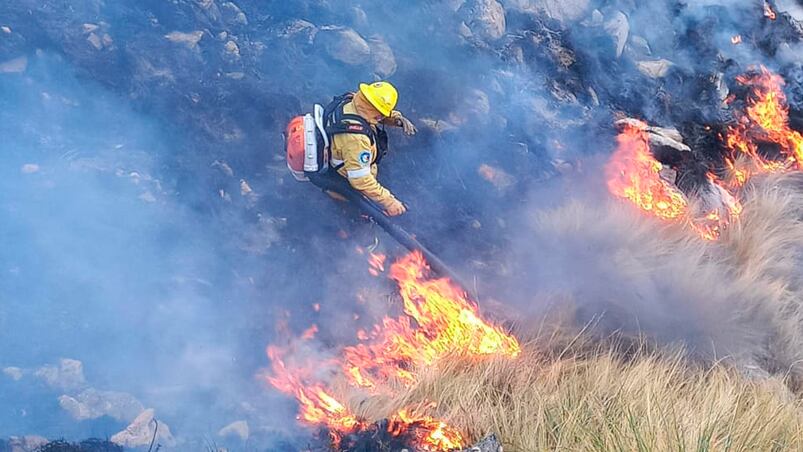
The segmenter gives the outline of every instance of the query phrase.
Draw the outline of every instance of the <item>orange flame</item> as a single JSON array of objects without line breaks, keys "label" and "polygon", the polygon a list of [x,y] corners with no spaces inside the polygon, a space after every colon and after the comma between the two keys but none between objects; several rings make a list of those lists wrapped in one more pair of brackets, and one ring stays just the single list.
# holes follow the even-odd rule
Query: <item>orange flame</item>
[{"label": "orange flame", "polygon": [[[271,345],[267,350],[271,363],[271,373],[266,380],[279,390],[294,396],[300,405],[298,418],[303,424],[327,426],[333,443],[338,445],[344,435],[367,428],[369,423],[352,414],[337,395],[343,393],[322,382],[333,380],[320,375],[325,370],[340,370],[338,378],[352,388],[359,388],[363,391],[391,390],[394,385],[386,385],[391,379],[409,385],[418,380],[418,369],[435,363],[441,358],[457,352],[476,357],[487,355],[518,356],[521,350],[516,338],[482,319],[476,306],[459,287],[446,278],[431,278],[429,268],[421,253],[414,252],[391,265],[390,276],[398,283],[404,304],[404,315],[397,318],[386,317],[370,332],[358,331],[358,345],[344,348],[337,359],[288,362],[297,357],[286,350]],[[388,432],[397,436],[402,434],[414,436],[417,450],[430,451],[443,451],[461,448],[463,441],[460,432],[429,416],[408,410],[401,410],[389,419]]]},{"label": "orange flame", "polygon": [[[736,126],[729,127],[725,144],[737,155],[745,155],[755,163],[759,172],[775,172],[785,170],[795,165],[799,168],[803,168],[803,135],[791,129],[789,122],[789,108],[783,89],[785,83],[782,77],[769,71],[764,67],[760,67],[760,73],[736,77],[739,83],[752,88],[751,95],[747,100],[745,112],[740,115]],[[758,154],[758,141],[770,142],[779,145],[783,160],[779,161],[769,160]]]},{"label": "orange flame", "polygon": [[654,158],[650,150],[646,124],[641,122],[636,125],[626,123],[621,134],[617,137],[618,147],[605,169],[608,187],[611,193],[617,196],[628,199],[645,211],[649,212],[662,219],[675,219],[679,217],[685,212],[687,205],[685,197],[676,189],[663,180],[660,175],[663,165]]},{"label": "orange flame", "polygon": [[338,432],[351,431],[361,425],[357,418],[348,412],[345,406],[329,393],[322,384],[308,384],[314,377],[312,370],[318,368],[310,366],[295,366],[289,369],[285,363],[287,351],[270,345],[266,351],[272,363],[272,374],[267,379],[275,388],[285,393],[294,395],[299,402],[300,409],[298,418],[312,425],[323,424]]},{"label": "orange flame", "polygon": [[388,432],[395,436],[399,436],[411,430],[411,426],[414,426],[413,430],[417,437],[415,441],[419,445],[419,449],[423,451],[444,451],[460,449],[464,441],[461,434],[444,423],[436,420],[428,416],[418,416],[412,413],[408,410],[401,410],[389,420],[388,428]]},{"label": "orange flame", "polygon": [[731,37],[731,40],[732,44],[737,45],[742,43],[742,36],[740,35],[735,35]]},{"label": "orange flame", "polygon": [[302,333],[301,338],[305,340],[310,340],[314,339],[319,330],[318,329],[317,325],[313,325],[310,327]]},{"label": "orange flame", "polygon": [[369,255],[369,273],[373,276],[378,277],[380,273],[385,272],[385,267],[386,255],[371,252]]},{"label": "orange flame", "polygon": [[769,2],[765,1],[764,4],[764,16],[771,20],[776,20],[777,16],[776,12],[773,9],[769,3]]},{"label": "orange flame", "polygon": [[516,358],[520,352],[520,346],[516,339],[482,319],[475,304],[470,301],[463,290],[447,279],[433,279],[429,277],[429,269],[420,252],[414,252],[392,265],[390,275],[399,285],[404,304],[405,316],[396,319],[386,318],[369,333],[369,341],[344,349],[344,369],[348,375],[358,375],[351,382],[356,385],[368,388],[376,386],[380,382],[395,378],[406,384],[412,384],[416,377],[410,370],[410,364],[430,365],[444,356],[457,352],[464,352],[470,355],[485,355],[498,354]]},{"label": "orange flame", "polygon": [[[652,154],[649,143],[648,126],[642,122],[624,123],[624,129],[617,138],[618,147],[605,169],[609,189],[612,194],[631,201],[642,210],[664,220],[671,221],[678,221],[689,212],[689,205],[685,196],[670,182],[661,177],[663,166]],[[717,192],[713,195],[724,207],[725,212],[718,206],[700,215],[695,215],[691,220],[692,227],[706,240],[715,240],[720,236],[722,228],[741,213],[741,205],[718,180],[714,175],[709,173],[708,178],[711,188]]]}]

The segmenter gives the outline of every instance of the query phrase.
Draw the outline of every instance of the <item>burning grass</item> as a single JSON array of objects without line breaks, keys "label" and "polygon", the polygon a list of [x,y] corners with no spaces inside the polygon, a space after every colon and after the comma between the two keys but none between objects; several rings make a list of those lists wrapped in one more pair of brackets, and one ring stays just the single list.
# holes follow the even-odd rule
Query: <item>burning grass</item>
[{"label": "burning grass", "polygon": [[[437,400],[435,415],[463,433],[469,442],[493,432],[504,441],[507,451],[570,450],[803,450],[802,362],[803,344],[803,271],[803,173],[787,173],[752,178],[743,191],[744,213],[716,242],[703,240],[681,227],[607,206],[591,207],[577,204],[542,214],[536,222],[546,235],[568,247],[560,234],[579,240],[578,248],[592,248],[607,255],[603,265],[621,274],[622,286],[631,285],[643,307],[628,299],[610,300],[596,307],[597,320],[588,328],[566,339],[565,335],[582,322],[572,311],[559,322],[541,321],[559,333],[534,335],[547,337],[526,342],[516,360],[454,356],[418,371],[419,381],[397,397],[360,401],[361,416],[378,419],[400,408]],[[641,317],[635,328],[621,321],[616,310]],[[646,290],[653,284],[676,289],[672,294]],[[600,299],[629,292],[626,286],[623,291],[593,294]],[[638,338],[643,334],[650,342]]]},{"label": "burning grass", "polygon": [[[346,347],[329,360],[309,359],[308,354],[298,350],[315,335],[302,335],[302,340],[286,347],[269,346],[267,350],[272,366],[266,378],[275,388],[296,398],[300,408],[298,419],[307,426],[322,426],[329,430],[331,448],[341,450],[363,450],[350,444],[352,438],[371,431],[378,434],[376,420],[359,413],[359,404],[354,408],[343,401],[354,393],[364,402],[367,396],[392,397],[418,382],[417,368],[432,366],[457,352],[476,357],[499,355],[513,360],[521,351],[518,339],[480,317],[479,309],[461,288],[447,279],[433,277],[422,255],[415,251],[390,266],[390,277],[397,282],[403,303],[404,314],[396,318],[386,317],[369,332],[357,333],[358,344]],[[461,433],[442,421],[425,414],[438,404],[429,402],[412,407],[402,407],[382,418],[386,423],[381,433],[392,440],[423,451],[442,451],[460,449],[465,444]],[[371,258],[372,268],[377,269],[376,260]]]},{"label": "burning grass", "polygon": [[[540,215],[537,222],[554,241],[560,234],[582,239],[578,247],[602,248],[625,281],[666,280],[665,285],[682,287],[681,295],[652,293],[662,299],[648,300],[649,312],[632,305],[608,306],[648,315],[635,331],[616,320],[606,329],[605,311],[585,329],[567,337],[581,325],[573,312],[562,311],[558,319],[542,319],[534,340],[524,343],[516,360],[459,355],[418,371],[419,382],[394,398],[361,402],[362,416],[378,419],[402,407],[437,400],[437,416],[464,434],[469,443],[491,432],[503,440],[507,451],[567,450],[578,451],[623,450],[719,450],[742,451],[767,450],[803,450],[803,370],[800,365],[803,352],[803,275],[803,173],[786,173],[753,178],[744,188],[744,215],[715,242],[703,240],[679,226],[603,206],[596,208],[576,204]],[[676,303],[665,318],[658,314],[667,302]]]},{"label": "burning grass", "polygon": [[[389,319],[331,364],[341,376],[316,386],[316,373],[326,362],[283,369],[284,356],[273,354],[273,384],[301,401],[301,418],[309,425],[329,425],[337,449],[339,439],[376,428],[378,420],[392,436],[416,434],[416,450],[452,450],[457,444],[463,447],[494,432],[511,451],[564,450],[803,450],[803,306],[803,172],[753,176],[742,189],[743,213],[716,241],[706,240],[683,226],[636,213],[617,202],[588,205],[578,202],[536,216],[533,242],[540,244],[539,262],[552,253],[569,264],[575,291],[560,294],[560,319],[520,321],[518,338],[545,335],[528,333],[532,325],[551,325],[547,340],[535,339],[524,344],[480,318],[475,305],[446,280],[429,278],[420,257],[412,255],[393,265],[390,273],[399,285],[407,318]],[[564,340],[571,330],[590,323],[594,326]],[[322,418],[306,416],[310,407],[320,411]]]},{"label": "burning grass", "polygon": [[578,344],[563,350],[551,348],[554,353],[544,353],[545,347],[536,342],[526,345],[519,360],[490,359],[479,361],[471,359],[453,360],[438,368],[422,371],[420,382],[405,394],[376,409],[371,416],[379,418],[397,408],[425,400],[439,400],[439,415],[473,440],[496,431],[509,451],[570,450],[716,450],[748,451],[761,450],[803,450],[803,414],[799,401],[790,397],[781,379],[748,380],[728,366],[718,365],[705,369],[687,360],[681,353],[667,354],[641,349],[626,358],[612,349],[599,348],[592,352],[571,352]]}]

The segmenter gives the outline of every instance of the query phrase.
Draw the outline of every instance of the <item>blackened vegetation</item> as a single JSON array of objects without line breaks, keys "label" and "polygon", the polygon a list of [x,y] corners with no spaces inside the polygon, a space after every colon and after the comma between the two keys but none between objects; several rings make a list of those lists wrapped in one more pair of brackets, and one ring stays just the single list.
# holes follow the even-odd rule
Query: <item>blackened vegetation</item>
[{"label": "blackened vegetation", "polygon": [[[35,452],[123,452],[123,447],[106,440],[96,439],[88,439],[77,443],[73,443],[63,440],[52,441],[42,446],[36,448]],[[8,441],[0,439],[0,452],[14,452],[21,449],[13,444],[13,441]]]},{"label": "blackened vegetation", "polygon": [[337,450],[340,452],[370,452],[374,451],[389,452],[394,452],[406,449],[414,452],[415,436],[415,425],[401,435],[395,436],[388,432],[389,428],[389,423],[386,419],[376,423],[364,430],[354,434],[349,435],[343,438]]},{"label": "blackened vegetation", "polygon": [[53,441],[36,449],[36,452],[123,452],[123,447],[110,442],[106,440],[94,439],[90,439],[79,442],[81,443],[72,443],[62,440]]}]

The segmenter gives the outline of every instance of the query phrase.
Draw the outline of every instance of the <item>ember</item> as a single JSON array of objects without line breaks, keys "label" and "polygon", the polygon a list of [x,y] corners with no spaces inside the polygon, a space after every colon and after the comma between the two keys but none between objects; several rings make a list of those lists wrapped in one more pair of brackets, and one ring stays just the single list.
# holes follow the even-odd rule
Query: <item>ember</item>
[{"label": "ember", "polygon": [[[358,331],[358,345],[344,348],[338,359],[295,362],[298,354],[273,346],[267,347],[272,366],[268,381],[282,392],[293,395],[300,404],[299,420],[304,424],[325,426],[329,430],[333,446],[337,448],[344,437],[373,428],[371,423],[352,414],[343,401],[346,395],[321,381],[330,381],[320,373],[328,369],[338,374],[335,379],[349,387],[370,393],[387,393],[392,391],[390,382],[397,382],[409,387],[417,382],[417,369],[436,364],[439,359],[456,354],[478,357],[486,355],[499,355],[514,358],[520,354],[520,346],[516,338],[482,319],[476,305],[468,299],[464,291],[446,278],[437,279],[430,276],[428,266],[420,253],[414,252],[394,263],[390,269],[390,276],[397,282],[404,304],[404,316],[393,318],[387,317],[370,332]],[[391,436],[408,438],[419,451],[442,451],[460,448],[463,442],[461,434],[444,423],[423,413],[403,409],[387,420],[387,431]],[[372,256],[370,260],[372,268],[380,268],[385,259]]]},{"label": "ember", "polygon": [[742,43],[742,36],[740,35],[734,35],[731,39],[732,44],[737,45]]},{"label": "ember", "polygon": [[776,12],[774,10],[768,1],[764,0],[764,16],[771,20],[776,20],[777,16]]}]

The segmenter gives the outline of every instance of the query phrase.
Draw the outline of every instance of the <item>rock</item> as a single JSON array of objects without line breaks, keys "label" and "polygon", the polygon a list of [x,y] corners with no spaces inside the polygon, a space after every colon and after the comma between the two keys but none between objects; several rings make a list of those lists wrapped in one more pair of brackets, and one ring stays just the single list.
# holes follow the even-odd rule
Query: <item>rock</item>
[{"label": "rock", "polygon": [[11,437],[8,442],[9,452],[34,452],[40,450],[50,442],[47,439],[39,436],[29,435],[30,436],[18,437]]},{"label": "rock", "polygon": [[633,35],[630,39],[630,47],[633,54],[638,57],[649,57],[652,53],[650,46],[648,42],[644,37]]},{"label": "rock", "polygon": [[714,84],[719,99],[724,105],[726,101],[730,94],[730,91],[726,81],[724,73],[720,72],[714,75]]},{"label": "rock", "polygon": [[241,25],[243,26],[248,25],[248,20],[246,15],[242,11],[235,3],[231,2],[224,2],[221,6],[221,11],[224,22],[230,25]]},{"label": "rock", "polygon": [[658,173],[660,179],[669,184],[675,189],[677,188],[677,182],[678,172],[674,169],[668,166],[662,166]]},{"label": "rock", "polygon": [[30,163],[26,163],[28,164],[24,164],[21,168],[21,172],[24,174],[32,174],[37,172],[41,169],[40,168],[38,164]]},{"label": "rock", "polygon": [[659,60],[649,61],[641,61],[637,63],[637,67],[640,72],[645,75],[652,78],[663,78],[674,64],[671,61],[664,59]]},{"label": "rock", "polygon": [[592,27],[600,27],[604,26],[604,16],[600,10],[596,9],[592,12],[591,19],[588,21],[587,26]]},{"label": "rock", "polygon": [[369,61],[371,54],[371,49],[368,43],[355,30],[348,28],[332,28],[328,29],[322,29],[315,38],[316,42],[320,40],[327,55],[336,60],[349,65],[358,65],[363,64]]},{"label": "rock", "polygon": [[429,118],[423,118],[419,120],[421,124],[434,132],[439,134],[441,133],[455,131],[459,129],[454,125],[446,121]]},{"label": "rock", "polygon": [[647,131],[651,145],[666,147],[670,147],[681,152],[690,152],[691,148],[683,143],[683,138],[681,134],[677,129],[671,128],[666,128],[651,126],[639,120],[631,118],[625,118],[616,121],[614,124],[621,129],[625,126],[629,126]]},{"label": "rock", "polygon": [[379,36],[375,36],[368,40],[371,52],[371,62],[372,70],[381,78],[388,78],[396,72],[397,68],[397,63],[393,52],[390,46]]},{"label": "rock", "polygon": [[245,196],[249,195],[253,193],[253,191],[247,181],[241,178],[240,182],[241,196]]},{"label": "rock", "polygon": [[144,406],[133,396],[126,393],[107,391],[101,391],[91,388],[83,391],[75,397],[63,395],[58,398],[61,408],[68,412],[74,419],[79,421],[99,418],[103,416],[108,416],[120,421],[129,422],[144,410]]},{"label": "rock", "polygon": [[281,236],[280,229],[286,225],[286,219],[282,218],[266,217],[258,213],[258,223],[250,227],[243,231],[240,237],[241,243],[240,247],[245,251],[255,255],[265,255],[273,245],[281,240]]},{"label": "rock", "polygon": [[680,141],[675,140],[659,134],[653,133],[648,133],[648,137],[651,145],[658,147],[670,147],[678,151],[683,152],[691,152],[691,148]]},{"label": "rock", "polygon": [[153,409],[147,409],[142,412],[126,429],[112,436],[110,440],[114,443],[127,448],[133,448],[143,446],[148,446],[156,435],[155,443],[168,447],[172,447],[176,444],[168,426],[162,422],[158,421],[154,418],[155,412]]},{"label": "rock", "polygon": [[27,68],[28,60],[26,56],[23,56],[16,58],[0,63],[0,74],[5,73],[20,73],[24,72]]},{"label": "rock", "polygon": [[616,50],[616,54],[617,58],[621,56],[623,52],[629,36],[630,28],[629,22],[627,17],[622,11],[617,11],[604,25],[605,30],[610,34],[613,39]]},{"label": "rock", "polygon": [[461,112],[476,119],[482,120],[486,120],[491,111],[489,96],[484,91],[477,89],[471,89],[466,92],[463,105],[461,109]]},{"label": "rock", "polygon": [[245,441],[250,437],[250,431],[248,423],[242,420],[234,422],[223,428],[217,434],[222,437],[238,437],[240,440]]},{"label": "rock", "polygon": [[474,35],[486,40],[495,40],[500,38],[504,35],[506,28],[505,12],[503,7],[497,0],[470,0],[460,9],[465,18],[465,22]]},{"label": "rock", "polygon": [[239,58],[240,56],[240,48],[234,41],[230,40],[228,41],[227,41],[224,47],[226,53],[230,56],[235,58]]},{"label": "rock", "polygon": [[478,169],[478,174],[484,179],[491,184],[498,190],[503,191],[516,184],[516,178],[505,171],[503,169],[486,164],[481,164]]},{"label": "rock", "polygon": [[84,23],[82,26],[83,32],[88,34],[96,31],[99,30],[100,26],[96,24],[90,23]]},{"label": "rock", "polygon": [[145,191],[145,192],[139,195],[137,198],[146,203],[155,203],[157,200],[155,196],[149,191]]},{"label": "rock", "polygon": [[204,32],[199,30],[198,31],[188,32],[184,32],[174,31],[164,36],[166,39],[174,43],[177,43],[185,45],[189,48],[192,49],[196,48],[198,44],[204,36]]},{"label": "rock", "polygon": [[211,166],[217,168],[221,171],[227,176],[232,177],[234,176],[234,172],[230,165],[224,161],[217,160],[213,162]]},{"label": "rock", "polygon": [[558,21],[566,23],[578,20],[586,16],[591,8],[591,0],[508,0],[504,2],[504,8],[527,13],[541,14]]},{"label": "rock", "polygon": [[551,161],[551,163],[554,169],[559,173],[565,175],[575,172],[577,168],[576,164],[559,158],[556,158]]},{"label": "rock", "polygon": [[503,446],[493,433],[477,443],[471,447],[459,452],[503,452]]},{"label": "rock", "polygon": [[280,26],[278,28],[275,33],[278,37],[286,39],[301,38],[309,44],[311,44],[319,31],[315,25],[307,21],[301,20],[293,20],[284,23]]},{"label": "rock", "polygon": [[351,21],[354,26],[358,28],[368,26],[368,17],[365,11],[361,7],[357,6],[354,6],[349,9],[351,17]]},{"label": "rock", "polygon": [[452,11],[456,12],[465,4],[466,0],[445,0],[444,2],[448,8]]},{"label": "rock", "polygon": [[101,50],[103,48],[103,44],[100,37],[97,34],[93,33],[89,33],[91,34],[87,37],[87,41],[97,50]]},{"label": "rock", "polygon": [[461,22],[461,23],[458,27],[457,34],[462,37],[462,38],[467,39],[473,36],[473,34],[470,29],[466,24]]},{"label": "rock", "polygon": [[44,366],[36,370],[34,374],[37,378],[44,380],[50,387],[69,390],[79,388],[85,385],[85,380],[81,361],[69,359],[61,359],[58,367],[52,366]]},{"label": "rock", "polygon": [[3,369],[3,373],[8,377],[15,381],[19,381],[23,376],[23,373],[21,369],[16,367],[7,367]]},{"label": "rock", "polygon": [[0,31],[7,34],[11,34],[12,32],[11,28],[7,26],[2,26],[1,28],[0,26]]}]

